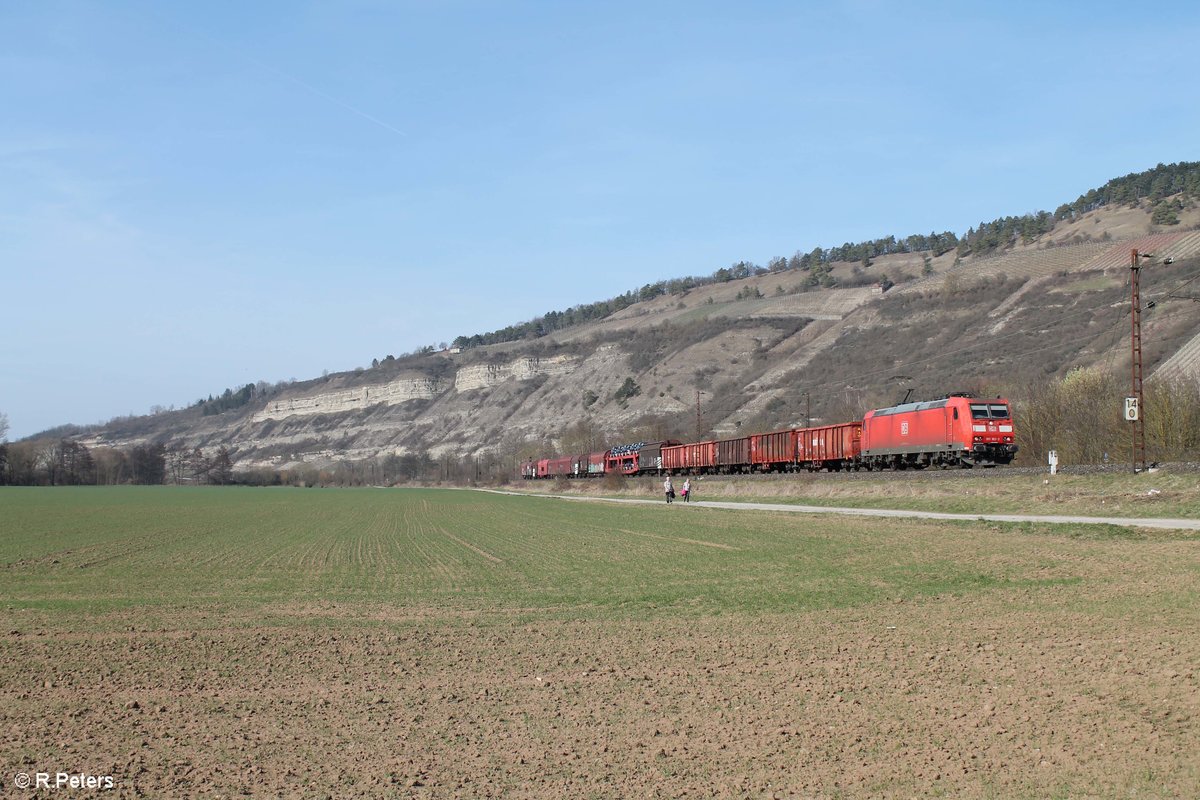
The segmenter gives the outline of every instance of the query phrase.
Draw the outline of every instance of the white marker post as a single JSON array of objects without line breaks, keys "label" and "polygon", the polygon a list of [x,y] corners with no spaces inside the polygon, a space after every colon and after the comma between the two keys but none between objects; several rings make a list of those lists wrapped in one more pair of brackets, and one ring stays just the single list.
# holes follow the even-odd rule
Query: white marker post
[{"label": "white marker post", "polygon": [[1057,470],[1058,459],[1056,451],[1050,450],[1048,457],[1048,461],[1051,475],[1055,475]]}]

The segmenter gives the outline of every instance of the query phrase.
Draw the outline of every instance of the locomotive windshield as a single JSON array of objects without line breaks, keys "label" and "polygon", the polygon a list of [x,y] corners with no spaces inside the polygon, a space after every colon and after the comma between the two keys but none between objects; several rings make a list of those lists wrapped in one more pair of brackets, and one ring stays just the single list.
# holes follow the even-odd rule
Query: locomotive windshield
[{"label": "locomotive windshield", "polygon": [[973,404],[970,406],[973,419],[1009,419],[1009,411],[1007,406],[1002,404]]}]

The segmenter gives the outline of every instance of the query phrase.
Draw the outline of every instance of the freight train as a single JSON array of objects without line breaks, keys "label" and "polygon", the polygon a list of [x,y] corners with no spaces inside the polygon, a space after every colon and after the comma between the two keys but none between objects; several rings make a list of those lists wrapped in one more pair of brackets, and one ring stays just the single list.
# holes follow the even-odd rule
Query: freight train
[{"label": "freight train", "polygon": [[522,468],[523,479],[602,477],[607,474],[642,475],[743,474],[757,472],[773,472],[992,467],[1010,463],[1018,451],[1009,401],[1003,398],[983,399],[967,393],[956,393],[937,400],[906,403],[867,412],[860,421],[751,434],[736,438],[687,443],[670,440],[622,445],[600,452],[529,460]]}]

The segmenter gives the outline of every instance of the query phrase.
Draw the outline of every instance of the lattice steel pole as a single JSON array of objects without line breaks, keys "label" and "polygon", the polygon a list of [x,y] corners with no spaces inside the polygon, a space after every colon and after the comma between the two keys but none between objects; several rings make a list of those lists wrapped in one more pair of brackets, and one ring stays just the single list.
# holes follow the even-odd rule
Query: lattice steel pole
[{"label": "lattice steel pole", "polygon": [[1131,315],[1132,397],[1136,399],[1136,411],[1132,420],[1132,465],[1134,472],[1144,471],[1146,467],[1144,428],[1144,409],[1141,331],[1141,310],[1139,285],[1140,271],[1140,255],[1137,249],[1133,249],[1131,255]]}]

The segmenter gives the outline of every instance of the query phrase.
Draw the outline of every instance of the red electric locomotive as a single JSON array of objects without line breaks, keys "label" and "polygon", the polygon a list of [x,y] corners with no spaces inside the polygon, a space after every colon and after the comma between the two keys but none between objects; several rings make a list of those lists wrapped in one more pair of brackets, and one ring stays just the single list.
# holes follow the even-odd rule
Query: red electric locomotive
[{"label": "red electric locomotive", "polygon": [[940,400],[910,403],[868,412],[863,419],[861,457],[864,464],[873,469],[938,466],[943,468],[952,467],[994,466],[1011,462],[1017,451],[1009,402],[1002,398],[986,400],[967,394],[954,394]]}]

